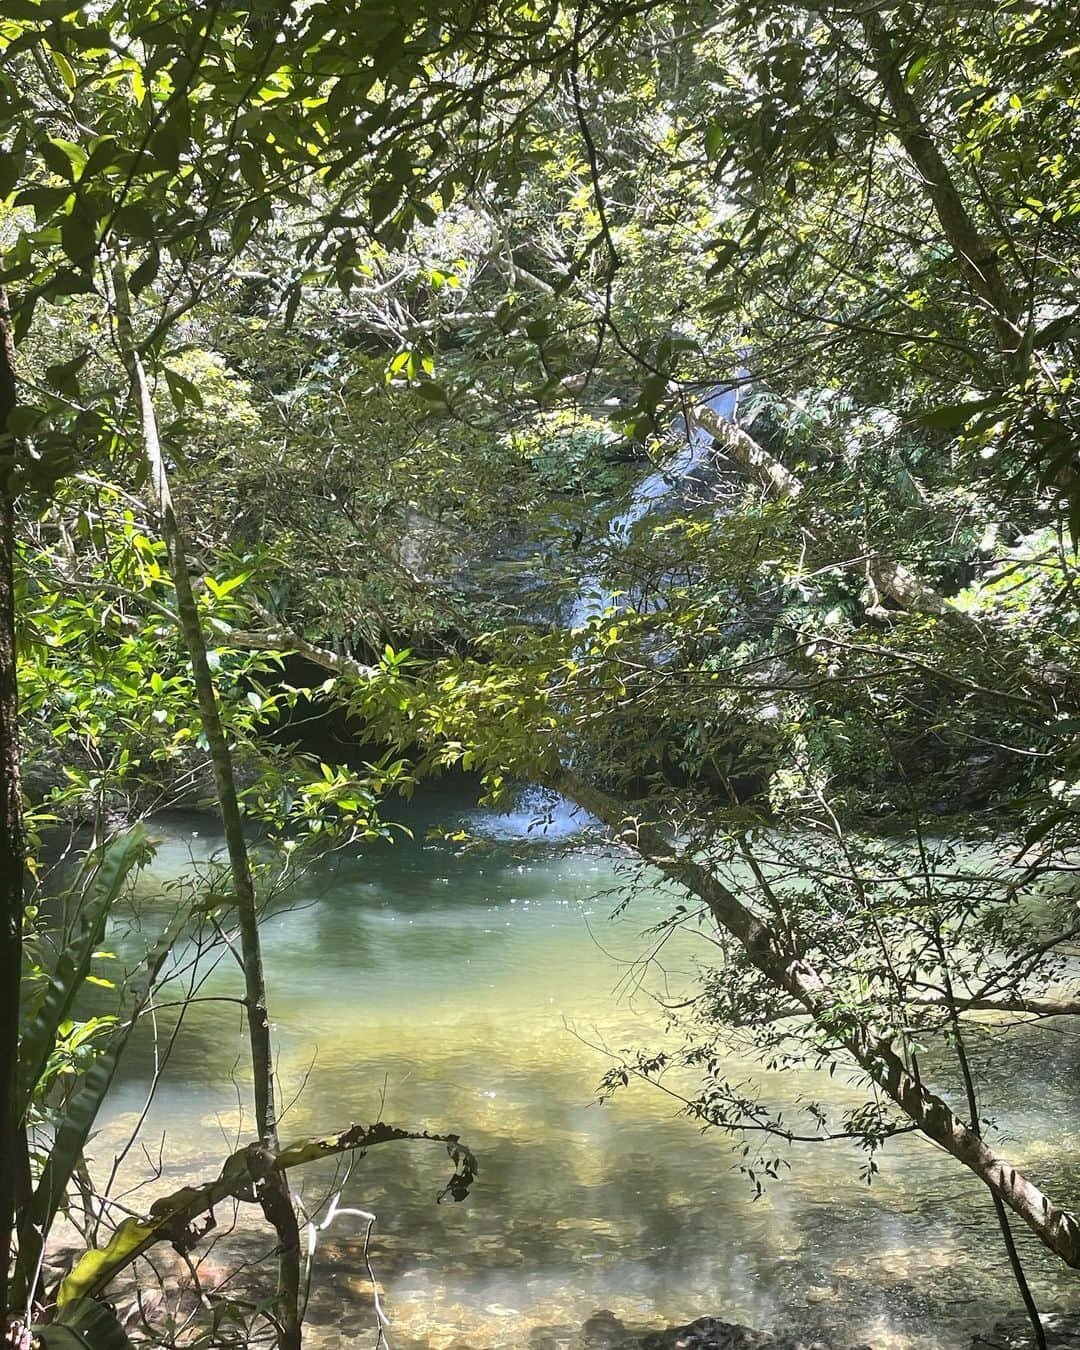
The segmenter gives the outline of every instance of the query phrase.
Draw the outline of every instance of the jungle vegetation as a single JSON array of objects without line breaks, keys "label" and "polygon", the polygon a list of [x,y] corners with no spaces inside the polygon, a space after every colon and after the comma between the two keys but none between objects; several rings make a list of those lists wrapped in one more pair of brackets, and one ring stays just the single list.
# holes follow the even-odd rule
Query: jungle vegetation
[{"label": "jungle vegetation", "polygon": [[[395,796],[428,775],[464,768],[499,802],[523,782],[550,786],[603,822],[617,847],[684,893],[669,922],[713,929],[718,951],[677,1044],[615,1066],[606,1086],[691,1066],[701,1087],[684,1105],[698,1121],[746,1139],[763,1169],[791,1126],[716,1073],[717,1049],[732,1026],[752,1034],[763,1062],[854,1067],[867,1087],[863,1105],[818,1130],[858,1137],[868,1160],[896,1131],[918,1131],[983,1182],[1035,1322],[1010,1230],[1022,1224],[1066,1266],[1080,1267],[1080,1200],[1018,1169],[983,1113],[968,1044],[1008,1022],[1076,1015],[1080,467],[1073,382],[1080,345],[1080,54],[1072,8],[1058,0],[548,4],[131,0],[6,0],[0,20],[0,774],[0,1292],[15,1346],[31,1324],[45,1346],[127,1344],[107,1305],[110,1286],[155,1242],[195,1243],[199,1219],[221,1195],[257,1202],[279,1241],[277,1286],[246,1332],[301,1345],[303,1253],[287,1172],[326,1153],[433,1136],[450,1150],[458,1199],[476,1167],[465,1144],[413,1122],[296,1141],[279,1139],[258,922],[281,874],[309,852],[386,834]],[[240,954],[255,1090],[252,1142],[148,1214],[122,1217],[94,1194],[82,1153],[126,1040],[180,938],[210,944],[227,936]],[[229,854],[137,969],[115,976],[115,1015],[80,1021],[77,1009],[111,907],[148,855],[143,820],[169,803],[199,798],[221,813]],[[289,740],[290,708],[344,707],[368,750],[365,766],[321,764]],[[666,466],[691,434],[709,442],[708,465],[664,512],[627,512],[636,480]],[[57,1267],[48,1236],[61,1211],[81,1229],[86,1252]],[[250,829],[278,842],[278,862],[252,859]],[[947,1050],[951,1073],[921,1071],[926,1046]],[[969,866],[967,845],[993,850],[993,868]],[[713,408],[718,389],[735,393],[730,418]]]}]

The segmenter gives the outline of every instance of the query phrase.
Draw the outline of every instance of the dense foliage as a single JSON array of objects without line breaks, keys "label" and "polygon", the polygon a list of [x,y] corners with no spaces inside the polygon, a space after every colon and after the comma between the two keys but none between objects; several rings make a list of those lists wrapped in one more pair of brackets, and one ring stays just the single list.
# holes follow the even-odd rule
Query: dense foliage
[{"label": "dense foliage", "polygon": [[[0,1227],[17,1194],[36,1197],[19,1237],[12,1310],[51,1306],[36,1256],[70,1184],[81,1187],[88,1246],[110,1215],[87,1191],[80,1151],[134,1012],[77,1022],[70,1015],[104,914],[144,845],[126,826],[164,803],[215,793],[231,834],[229,862],[177,922],[241,928],[259,1102],[257,917],[282,873],[279,861],[250,877],[239,820],[258,820],[293,864],[304,850],[382,833],[383,795],[447,767],[479,771],[496,802],[523,782],[543,782],[593,812],[635,858],[688,892],[670,924],[704,926],[723,949],[669,1045],[617,1065],[607,1085],[689,1067],[686,1108],[700,1121],[769,1141],[794,1129],[717,1073],[718,1049],[737,1027],[768,1063],[854,1064],[868,1096],[840,1122],[808,1107],[820,1136],[855,1135],[873,1155],[896,1130],[919,1129],[987,1184],[1012,1254],[1008,1210],[1069,1266],[1080,1265],[1080,1219],[1014,1169],[983,1117],[966,1042],[981,1011],[1048,1017],[1075,1011],[1073,875],[1078,835],[1076,642],[1080,467],[1077,463],[1078,54],[1068,5],[1009,0],[997,4],[430,6],[414,3],[184,6],[19,0],[0,22],[0,243],[4,250],[6,489],[10,501],[30,872],[24,888],[15,806],[6,813],[10,961],[26,928],[22,1070],[4,1108],[12,1174],[0,1177]],[[347,707],[365,767],[320,765],[287,744],[290,709]],[[300,1248],[278,1146],[268,1058],[250,1174],[278,1199],[261,1204],[285,1251]],[[281,1345],[300,1344],[296,1264],[283,1259],[272,1322]],[[48,866],[67,831],[80,860],[74,885]],[[59,931],[45,896],[62,884],[66,903]]]}]

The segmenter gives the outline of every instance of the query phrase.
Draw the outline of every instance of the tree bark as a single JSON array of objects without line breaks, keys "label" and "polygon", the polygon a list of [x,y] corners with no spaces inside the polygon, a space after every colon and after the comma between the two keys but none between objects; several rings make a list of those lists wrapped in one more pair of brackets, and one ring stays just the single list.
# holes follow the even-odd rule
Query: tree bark
[{"label": "tree bark", "polygon": [[265,1217],[274,1229],[278,1242],[279,1265],[275,1323],[279,1350],[300,1350],[302,1339],[300,1304],[301,1241],[298,1221],[284,1170],[278,1166],[276,1152],[263,1144],[248,1146],[247,1155],[256,1197]]},{"label": "tree bark", "polygon": [[918,106],[905,81],[891,37],[879,14],[874,9],[863,10],[861,22],[875,72],[894,118],[894,131],[919,174],[966,285],[987,307],[993,327],[1005,354],[1012,356],[1021,340],[1016,326],[1021,304],[1003,277],[996,252],[971,217]]},{"label": "tree bark", "polygon": [[[207,647],[192,589],[185,531],[170,489],[150,387],[133,332],[128,285],[122,262],[118,261],[113,271],[118,337],[140,419],[141,440],[175,589],[178,618],[192,670],[203,728],[209,747],[216,792],[225,836],[239,921],[246,1007],[253,1075],[256,1126],[260,1145],[274,1152],[279,1148],[268,1010],[256,897],[230,754],[207,655]],[[299,1350],[301,1343],[299,1233],[287,1181],[282,1171],[270,1166],[260,1183],[263,1206],[279,1234],[277,1329],[279,1350]]]},{"label": "tree bark", "polygon": [[1080,1269],[1080,1222],[1074,1213],[1061,1208],[959,1119],[945,1102],[913,1077],[885,1037],[837,1006],[830,996],[826,980],[804,959],[791,938],[768,927],[705,867],[675,849],[656,827],[633,820],[624,803],[591,785],[561,765],[543,775],[544,782],[604,822],[641,857],[705,903],[718,926],[737,940],[753,965],[775,986],[786,991],[836,1040],[900,1110],[931,1140],[968,1168],[1068,1266]]},{"label": "tree bark", "polygon": [[0,287],[0,1337],[6,1325],[8,1277],[20,1159],[24,1152],[17,1141],[21,1126],[17,1104],[19,1018],[25,865],[18,728],[18,697],[15,636],[14,541],[12,478],[15,456],[9,419],[16,406],[15,355],[7,293]]},{"label": "tree bark", "polygon": [[141,443],[175,589],[178,620],[191,665],[204,733],[208,742],[216,793],[225,835],[240,928],[248,1026],[253,1070],[256,1126],[260,1142],[277,1148],[277,1134],[269,1024],[256,899],[230,754],[207,656],[207,646],[193,593],[187,555],[186,536],[171,490],[161,447],[153,398],[132,328],[129,293],[122,263],[113,268],[118,336],[140,420]]}]

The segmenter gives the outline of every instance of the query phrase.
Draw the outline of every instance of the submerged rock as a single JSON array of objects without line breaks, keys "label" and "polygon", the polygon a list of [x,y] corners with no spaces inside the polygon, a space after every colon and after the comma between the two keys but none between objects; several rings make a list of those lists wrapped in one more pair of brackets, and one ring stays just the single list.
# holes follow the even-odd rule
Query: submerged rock
[{"label": "submerged rock", "polygon": [[[827,1341],[781,1332],[764,1332],[706,1316],[685,1325],[655,1332],[629,1328],[610,1311],[603,1310],[591,1315],[577,1335],[566,1337],[557,1333],[563,1329],[546,1328],[547,1335],[535,1335],[528,1350],[834,1350]],[[856,1350],[870,1350],[870,1347],[856,1347]]]},{"label": "submerged rock", "polygon": [[809,1341],[800,1337],[779,1333],[759,1332],[743,1326],[722,1321],[712,1317],[703,1317],[683,1327],[648,1334],[639,1342],[643,1350],[832,1350],[826,1342],[816,1339]]},{"label": "submerged rock", "polygon": [[[1023,1316],[1013,1316],[996,1324],[992,1332],[975,1337],[970,1350],[1034,1350],[1035,1342],[1030,1323]],[[1046,1334],[1047,1350],[1080,1350],[1080,1315],[1069,1313],[1044,1313],[1042,1317],[1043,1327]]]},{"label": "submerged rock", "polygon": [[639,1343],[637,1338],[611,1311],[601,1310],[591,1316],[583,1326],[580,1344],[583,1350],[638,1350]]}]

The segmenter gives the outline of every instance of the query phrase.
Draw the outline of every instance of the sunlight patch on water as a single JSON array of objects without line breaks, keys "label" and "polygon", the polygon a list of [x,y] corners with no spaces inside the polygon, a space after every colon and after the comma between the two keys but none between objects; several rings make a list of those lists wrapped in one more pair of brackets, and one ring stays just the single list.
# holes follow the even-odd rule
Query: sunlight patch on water
[{"label": "sunlight patch on water", "polygon": [[[608,918],[627,882],[599,850],[536,849],[524,859],[509,845],[474,854],[422,842],[426,820],[419,815],[416,842],[328,860],[295,890],[299,906],[266,921],[266,958],[286,1139],[381,1117],[407,1126],[459,1131],[481,1158],[480,1181],[464,1205],[433,1204],[450,1171],[444,1151],[424,1144],[383,1145],[356,1166],[342,1200],[379,1214],[374,1260],[395,1325],[394,1347],[525,1347],[529,1327],[577,1327],[600,1306],[643,1328],[682,1323],[707,1313],[748,1324],[829,1328],[829,1336],[908,1350],[952,1350],[1015,1304],[992,1218],[979,1187],[946,1158],[909,1137],[891,1142],[872,1190],[858,1180],[861,1153],[845,1144],[786,1148],[790,1168],[757,1199],[726,1139],[674,1115],[672,1101],[640,1084],[599,1106],[594,1089],[608,1062],[594,1046],[660,1045],[665,1017],[652,994],[687,991],[706,948],[687,934],[665,948],[662,965],[635,966],[652,942],[642,931],[668,910],[671,892],[643,892],[616,922]],[[236,1103],[246,1092],[246,1037],[235,1005],[207,1002],[192,1008],[148,1121],[148,1140],[164,1135],[165,1172],[137,1194],[140,1206],[177,1185],[209,1178],[249,1122]],[[1028,1135],[1031,1101],[1039,1099],[1042,1140],[1009,1147],[1067,1195],[1076,1191],[1079,1169],[1070,1153],[1078,1053],[1071,1042],[1015,1032],[984,1050],[991,1105],[1020,1141]],[[369,1325],[370,1295],[359,1225],[340,1218],[319,1251],[310,1344],[340,1345],[341,1326]],[[217,842],[206,821],[180,817],[157,825],[166,842],[140,890],[148,917],[169,904],[159,887]],[[150,1039],[140,1038],[113,1093],[109,1118],[92,1146],[98,1172],[104,1168],[140,1109],[152,1066]],[[777,1106],[808,1093],[836,1109],[861,1099],[857,1087],[803,1071],[779,1078],[734,1052],[724,1067],[736,1080],[753,1076]],[[1069,1279],[1021,1233],[1039,1296],[1048,1303],[1080,1302]],[[309,1203],[330,1190],[341,1171],[325,1164],[295,1179]],[[202,994],[236,994],[236,966],[221,964]],[[125,1184],[147,1179],[148,1165],[136,1149],[124,1165]],[[427,818],[450,823],[462,815],[457,804]]]}]

